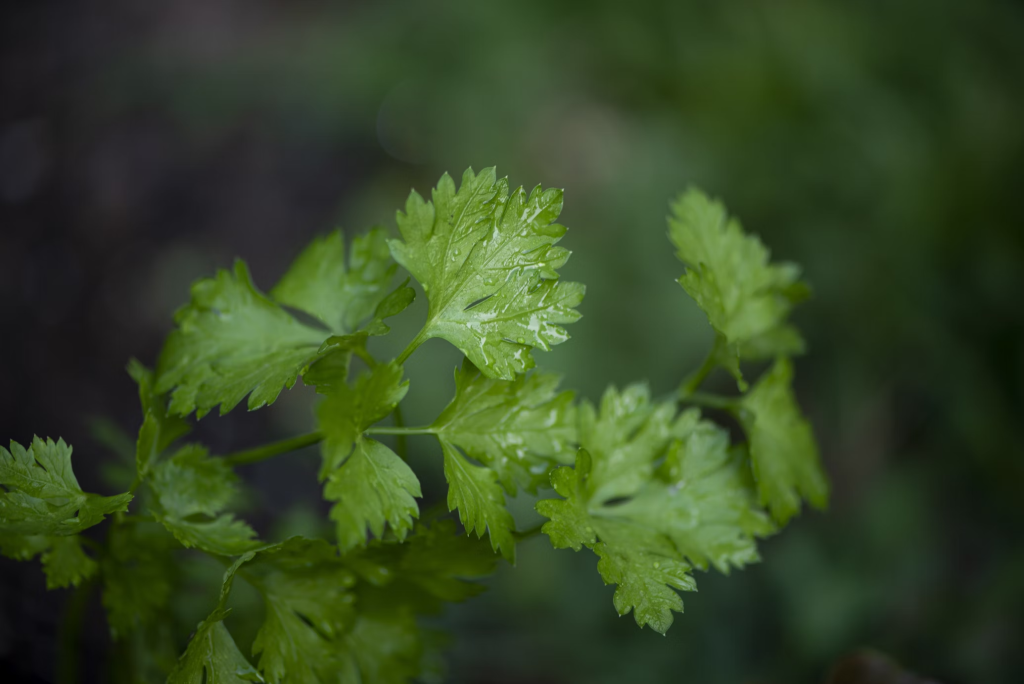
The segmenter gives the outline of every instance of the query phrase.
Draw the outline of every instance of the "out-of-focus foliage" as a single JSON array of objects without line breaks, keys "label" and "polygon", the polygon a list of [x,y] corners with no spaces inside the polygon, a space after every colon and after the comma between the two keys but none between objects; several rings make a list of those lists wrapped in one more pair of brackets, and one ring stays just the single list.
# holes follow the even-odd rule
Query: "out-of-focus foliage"
[{"label": "out-of-focus foliage", "polygon": [[[496,164],[513,178],[535,178],[566,191],[564,246],[575,252],[562,277],[589,283],[572,338],[544,358],[581,396],[599,398],[608,377],[620,385],[647,376],[656,395],[669,389],[713,339],[705,319],[674,283],[679,267],[664,240],[664,199],[691,182],[723,198],[780,260],[801,262],[815,296],[794,315],[813,353],[801,360],[797,391],[813,422],[835,490],[828,515],[805,514],[781,537],[760,546],[766,562],[723,580],[709,572],[666,639],[606,619],[607,599],[589,558],[522,546],[515,572],[498,574],[496,590],[468,603],[453,619],[464,636],[452,657],[452,681],[660,682],[684,669],[695,682],[820,681],[835,658],[862,645],[892,653],[904,666],[944,681],[1014,682],[1021,678],[1024,601],[1021,417],[1024,413],[1024,211],[1019,196],[1024,176],[1024,11],[1009,0],[830,3],[579,2],[471,3],[240,3],[218,0],[141,9],[123,4],[55,9],[42,2],[5,10],[0,142],[0,307],[2,378],[0,433],[24,442],[87,405],[134,423],[130,385],[103,384],[131,353],[152,359],[189,281],[245,251],[260,282],[273,282],[314,232],[391,223],[392,200],[412,185],[425,192],[442,171]],[[0,592],[0,660],[47,672],[57,599],[36,610],[43,587],[6,579]],[[431,419],[425,409],[451,397],[456,354],[430,341],[410,365],[409,425]],[[205,427],[213,441],[289,434],[312,418],[289,412],[284,394],[281,424],[232,414],[222,428]],[[291,482],[287,470],[270,465],[253,470],[252,489]],[[240,645],[253,639],[240,606],[227,618]],[[287,508],[318,495],[295,485],[272,505]],[[85,422],[65,439],[77,445],[88,442]],[[102,491],[93,472],[81,471],[85,490]],[[182,620],[186,634],[202,616],[197,607]],[[721,372],[711,379],[725,392],[732,381]],[[526,523],[532,499],[517,508]],[[443,478],[422,487],[443,491]]]}]

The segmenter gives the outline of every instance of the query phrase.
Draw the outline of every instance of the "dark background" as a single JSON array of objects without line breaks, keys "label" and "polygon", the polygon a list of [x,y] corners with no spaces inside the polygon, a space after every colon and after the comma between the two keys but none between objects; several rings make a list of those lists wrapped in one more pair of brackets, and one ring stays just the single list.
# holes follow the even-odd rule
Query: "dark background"
[{"label": "dark background", "polygon": [[[765,562],[732,576],[704,575],[666,639],[616,616],[591,554],[552,550],[542,538],[521,546],[519,567],[500,571],[489,594],[451,612],[444,621],[456,631],[449,659],[452,682],[822,682],[836,659],[867,646],[942,682],[1024,682],[1024,453],[1020,445],[1024,392],[1024,7],[999,1],[739,2],[346,2],[223,0],[150,3],[11,2],[0,14],[0,437],[25,442],[38,433],[74,443],[76,469],[85,488],[112,494],[102,472],[115,458],[90,432],[99,415],[133,435],[139,421],[135,388],[123,369],[130,355],[152,364],[191,281],[242,255],[265,290],[313,235],[339,225],[352,232],[392,221],[410,186],[426,193],[442,172],[494,165],[515,184],[565,187],[566,246],[575,251],[563,275],[589,285],[572,341],[536,358],[586,397],[596,398],[607,384],[648,379],[656,395],[674,386],[709,348],[709,326],[673,280],[682,272],[664,236],[668,198],[691,183],[718,195],[780,258],[801,262],[817,294],[796,314],[812,352],[797,363],[798,393],[816,428],[835,493],[828,514],[806,514],[762,547]],[[47,592],[37,564],[0,559],[0,680],[48,681],[53,672],[60,614],[69,591]],[[250,467],[246,516],[268,538],[302,527],[321,512],[313,452]],[[204,420],[198,433],[219,450],[238,449],[305,430],[311,423],[308,392],[296,388],[271,409]],[[409,423],[427,422],[451,396],[457,353],[434,340],[410,362]],[[83,681],[105,681],[108,641],[97,600],[83,636]],[[413,440],[430,498],[441,492],[437,446]],[[401,349],[423,317],[422,300],[381,351]],[[515,506],[529,524],[531,500]]]}]

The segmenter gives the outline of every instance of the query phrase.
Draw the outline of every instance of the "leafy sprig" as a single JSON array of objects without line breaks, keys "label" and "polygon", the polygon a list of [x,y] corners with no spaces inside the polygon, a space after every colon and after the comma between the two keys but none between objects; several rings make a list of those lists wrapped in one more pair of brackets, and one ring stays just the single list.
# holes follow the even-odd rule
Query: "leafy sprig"
[{"label": "leafy sprig", "polygon": [[[190,302],[178,312],[155,371],[130,362],[142,409],[129,492],[107,497],[83,492],[71,469],[71,448],[58,439],[0,448],[0,553],[20,561],[40,556],[49,587],[87,586],[98,577],[112,635],[135,655],[122,663],[132,681],[209,682],[407,682],[433,660],[436,641],[417,619],[477,594],[501,557],[514,564],[517,544],[540,530],[556,548],[592,549],[603,581],[615,585],[615,610],[664,633],[684,604],[678,592],[696,589],[693,569],[728,572],[759,560],[756,540],[776,532],[807,502],[823,508],[829,491],[812,432],[794,397],[791,356],[804,350],[803,338],[786,317],[808,291],[793,264],[773,264],[760,240],[746,234],[720,203],[692,189],[673,202],[668,232],[686,269],[678,281],[705,312],[717,339],[703,364],[669,397],[655,401],[643,383],[608,390],[597,406],[558,389],[559,377],[535,370],[533,354],[569,339],[563,325],[577,321],[585,287],[558,278],[570,252],[556,245],[567,230],[558,223],[562,191],[536,188],[528,194],[487,170],[465,173],[459,188],[446,173],[427,201],[413,191],[397,220],[400,240],[378,227],[346,244],[340,231],[312,241],[267,295],[256,287],[244,262],[193,285]],[[276,544],[263,541],[234,508],[240,482],[234,468],[320,443],[320,479],[335,528],[334,540],[292,537]],[[188,415],[225,414],[244,400],[251,411],[268,405],[300,379],[317,390],[317,432],[225,456],[214,456],[200,443],[177,443],[191,431]],[[405,428],[399,408],[410,386],[403,367],[422,342],[445,338],[467,357],[455,374],[455,396],[430,425]],[[189,549],[217,560],[225,568],[216,602],[176,661],[174,597],[184,590],[183,554]],[[447,518],[437,505],[421,508],[422,489],[400,443],[395,451],[377,438],[384,435],[436,437],[436,462],[447,482]],[[422,327],[396,359],[376,359],[369,339],[391,332],[384,320],[403,312],[417,296],[408,281],[394,285],[401,265],[425,292],[428,308]],[[237,645],[228,626],[237,581],[251,585],[265,605],[249,658]],[[506,501],[524,491],[542,497],[535,508],[547,519],[542,528],[520,531]],[[710,395],[699,388],[719,366],[736,377],[739,395]],[[702,406],[732,413],[747,438],[734,444],[727,429],[701,414]],[[774,362],[750,388],[743,363],[768,359]],[[102,544],[87,532],[110,515],[113,521]]]}]

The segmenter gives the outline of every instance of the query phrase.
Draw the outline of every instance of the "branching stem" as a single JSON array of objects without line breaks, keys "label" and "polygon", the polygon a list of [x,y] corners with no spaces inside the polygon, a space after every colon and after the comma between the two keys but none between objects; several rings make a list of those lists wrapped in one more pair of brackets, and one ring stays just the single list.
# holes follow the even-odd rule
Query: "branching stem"
[{"label": "branching stem", "polygon": [[402,427],[388,427],[372,427],[365,430],[365,434],[379,434],[402,435],[414,435],[435,434],[435,429],[429,426],[412,428]]},{"label": "branching stem", "polygon": [[730,410],[738,408],[740,400],[738,397],[730,397],[704,392],[692,392],[685,397],[681,397],[681,401],[699,406],[726,410]]},{"label": "branching stem", "polygon": [[59,630],[59,652],[56,669],[56,680],[58,684],[76,684],[82,680],[80,664],[82,626],[87,613],[92,593],[96,585],[95,578],[90,578],[75,589],[67,599]]},{"label": "branching stem", "polygon": [[531,538],[540,534],[544,523],[540,523],[524,531],[515,531],[513,534],[517,541],[522,541]]},{"label": "branching stem", "polygon": [[324,435],[318,431],[296,437],[275,442],[249,450],[241,451],[226,455],[222,458],[231,466],[244,465],[260,462],[281,454],[288,453],[323,441]]},{"label": "branching stem", "polygon": [[424,327],[396,359],[398,364],[404,364],[405,362],[420,345],[428,339],[426,335],[426,327]]},{"label": "branching stem", "polygon": [[[396,454],[403,460],[407,460],[407,435],[404,433],[399,433],[396,438]],[[396,428],[401,429],[405,427],[404,423],[404,419],[400,403],[394,408],[394,423]]]},{"label": "branching stem", "polygon": [[715,348],[706,357],[699,368],[686,377],[682,383],[679,390],[679,398],[685,400],[695,393],[706,378],[717,365],[715,358]]}]

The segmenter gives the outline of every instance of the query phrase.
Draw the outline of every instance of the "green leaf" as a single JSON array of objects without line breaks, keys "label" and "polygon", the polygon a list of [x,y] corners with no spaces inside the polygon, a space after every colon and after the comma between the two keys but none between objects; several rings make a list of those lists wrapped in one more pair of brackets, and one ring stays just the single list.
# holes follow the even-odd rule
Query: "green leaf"
[{"label": "green leaf", "polygon": [[86,554],[82,546],[80,535],[52,537],[50,548],[42,554],[41,559],[43,569],[47,579],[47,589],[64,588],[71,586],[79,586],[81,582],[95,575],[98,568],[97,562]]},{"label": "green leaf", "polygon": [[[200,418],[219,404],[222,416],[247,396],[250,411],[274,402],[284,387],[289,389],[311,364],[332,351],[362,350],[367,336],[389,332],[382,319],[399,313],[412,302],[415,293],[404,285],[389,293],[387,289],[396,267],[389,255],[382,229],[376,229],[354,240],[347,266],[341,232],[316,240],[299,256],[268,298],[254,286],[245,263],[237,260],[233,272],[220,270],[214,278],[197,281],[192,288],[192,301],[175,315],[178,328],[169,335],[158,365],[157,392],[172,391],[170,412],[186,416],[194,410]],[[325,324],[329,331],[305,325],[282,308],[279,303],[307,312]],[[365,330],[356,330],[358,323],[373,314]]]},{"label": "green leaf", "polygon": [[504,492],[498,483],[496,474],[488,468],[470,464],[455,447],[444,440],[440,439],[444,455],[444,473],[449,486],[448,501],[449,510],[458,509],[460,518],[468,533],[475,531],[480,538],[487,529],[493,549],[514,564],[515,558],[515,541],[512,533],[515,527],[515,522],[505,506]]},{"label": "green leaf", "polygon": [[218,604],[212,613],[199,624],[186,649],[168,678],[168,684],[241,684],[245,682],[263,682],[263,678],[239,650],[223,622],[229,611],[225,607],[238,568],[253,556],[249,553],[235,562],[225,573]]},{"label": "green leaf", "polygon": [[635,386],[620,394],[612,389],[605,395],[600,415],[584,408],[588,418],[581,422],[581,439],[603,449],[593,453],[581,448],[574,468],[558,468],[551,475],[552,486],[562,499],[541,500],[535,509],[550,520],[541,528],[556,548],[591,548],[600,558],[598,569],[606,583],[618,584],[613,602],[620,615],[633,611],[637,623],[663,633],[672,624],[672,611],[682,611],[682,599],[674,592],[696,589],[689,572],[692,565],[705,570],[710,564],[723,572],[758,560],[755,538],[772,533],[775,527],[759,507],[743,448],[730,448],[728,432],[701,417],[696,408],[676,417],[673,405],[651,405],[642,386]]},{"label": "green leaf", "polygon": [[588,501],[586,483],[592,472],[592,459],[587,449],[581,448],[578,453],[574,468],[558,468],[551,473],[551,485],[563,499],[547,499],[539,501],[536,505],[536,509],[540,514],[550,519],[542,526],[542,532],[548,536],[554,548],[570,548],[577,552],[584,546],[592,548],[597,541],[596,534],[587,505]]},{"label": "green leaf", "polygon": [[107,514],[125,510],[133,497],[130,493],[107,497],[82,492],[72,469],[71,460],[72,449],[62,439],[55,442],[35,437],[28,450],[12,441],[9,451],[0,446],[0,535],[69,535],[77,533],[101,522]]},{"label": "green leaf", "polygon": [[264,681],[240,651],[223,623],[227,611],[216,611],[198,625],[197,629],[181,659],[168,678],[168,684],[243,684],[247,682],[260,682]]},{"label": "green leaf", "polygon": [[70,586],[78,586],[84,581],[94,576],[98,567],[96,561],[85,553],[79,535],[61,536],[29,535],[0,535],[0,555],[21,561],[27,561],[41,554],[42,567],[47,579],[47,589],[66,588]]},{"label": "green leaf", "polygon": [[[353,333],[330,336],[319,349],[322,354],[330,352],[350,354],[354,352],[361,356],[370,365],[374,364],[373,360],[366,351],[366,344],[369,337],[385,335],[390,331],[390,327],[384,323],[385,319],[397,315],[406,309],[415,300],[415,291],[408,284],[409,278],[404,283],[386,296],[378,305],[372,319],[360,330]],[[313,371],[318,367],[322,367],[325,360],[321,360],[303,375],[304,383],[317,386],[318,391],[322,391],[321,384],[325,381],[330,383],[330,374],[325,375],[321,372]]]},{"label": "green leaf", "polygon": [[346,266],[344,237],[339,229],[325,237],[315,239],[297,258],[269,295],[276,301],[308,313],[318,319],[337,334],[342,335],[355,331],[361,322],[370,316],[385,297],[397,266],[391,258],[387,245],[386,232],[383,228],[375,228],[352,241],[348,263]]},{"label": "green leaf", "polygon": [[361,611],[352,629],[344,635],[339,655],[341,664],[337,673],[337,681],[367,684],[405,684],[411,681],[419,674],[421,657],[423,649],[422,636],[414,616],[407,610],[390,610]]},{"label": "green leaf", "polygon": [[145,479],[161,453],[165,450],[177,439],[189,433],[191,428],[187,421],[180,417],[168,413],[164,397],[155,391],[155,373],[133,358],[127,368],[129,374],[138,384],[143,416],[143,424],[140,429],[136,445],[136,466],[137,476],[141,479]]},{"label": "green leaf", "polygon": [[641,627],[648,625],[663,635],[674,621],[672,611],[683,612],[683,601],[676,591],[696,591],[696,583],[689,574],[690,566],[681,560],[677,551],[666,537],[645,527],[610,521],[600,521],[597,533],[602,541],[593,548],[599,557],[598,570],[606,584],[618,584],[612,603],[621,617],[633,610],[636,623]]},{"label": "green leaf", "polygon": [[672,214],[668,220],[671,240],[677,248],[677,255],[688,268],[678,281],[707,315],[710,323],[720,337],[716,357],[741,383],[741,389],[745,389],[739,367],[739,358],[765,358],[802,351],[803,342],[795,328],[786,325],[785,321],[794,305],[808,296],[809,288],[799,280],[799,267],[791,263],[770,264],[770,253],[757,237],[745,234],[738,221],[728,216],[725,206],[692,187],[672,202]]},{"label": "green leaf", "polygon": [[329,515],[336,523],[339,545],[343,551],[366,544],[367,529],[377,537],[383,535],[385,523],[399,539],[403,540],[420,512],[414,498],[423,496],[419,482],[411,468],[387,447],[371,439],[361,439],[356,444],[355,450],[342,466],[332,472],[324,489],[324,498],[336,502]]},{"label": "green leaf", "polygon": [[172,390],[170,408],[171,413],[186,415],[195,410],[200,418],[219,404],[221,415],[226,414],[249,394],[248,409],[253,410],[274,402],[284,387],[291,388],[304,368],[317,358],[318,349],[327,336],[324,332],[302,324],[256,289],[244,261],[235,262],[234,273],[220,270],[215,278],[197,281],[192,287],[192,301],[176,313],[177,328],[168,338],[159,360],[156,390],[161,393]]},{"label": "green leaf", "polygon": [[488,542],[460,533],[454,520],[442,519],[428,523],[417,523],[413,532],[401,544],[394,539],[374,539],[364,548],[345,555],[344,560],[360,577],[374,586],[385,588],[392,595],[410,596],[409,586],[423,594],[411,602],[419,612],[432,613],[439,611],[443,602],[459,602],[479,594],[485,589],[484,585],[469,580],[485,577],[493,573],[499,561]]},{"label": "green leaf", "polygon": [[139,522],[112,526],[108,537],[107,552],[101,559],[103,589],[102,600],[113,639],[120,640],[135,633],[142,627],[156,623],[158,618],[165,618],[177,570],[173,552],[177,546],[173,538],[157,524]]},{"label": "green leaf", "polygon": [[829,492],[828,481],[821,466],[816,442],[810,425],[802,415],[791,387],[793,368],[788,358],[782,357],[760,378],[755,386],[742,400],[738,416],[750,440],[750,453],[754,477],[757,482],[761,504],[768,506],[775,520],[782,525],[800,511],[801,497],[820,509],[827,505]]},{"label": "green leaf", "polygon": [[221,459],[209,457],[206,449],[201,444],[184,445],[169,459],[158,464],[154,470],[151,485],[159,504],[153,514],[184,546],[227,556],[239,555],[258,546],[256,534],[248,524],[227,513],[221,513],[230,503],[237,493],[237,477],[227,463]]},{"label": "green leaf", "polygon": [[[730,448],[728,432],[709,421],[701,420],[682,438],[670,446],[657,478],[653,480],[633,498],[620,505],[607,507],[606,512],[659,531],[669,537],[678,551],[694,566],[704,570],[710,565],[727,574],[732,566],[739,568],[759,560],[755,539],[772,533],[774,528],[767,515],[758,508],[755,489],[744,448]],[[687,415],[699,416],[699,410],[691,409]]]},{"label": "green leaf", "polygon": [[313,540],[296,537],[277,545],[259,551],[243,567],[244,577],[259,589],[265,600],[266,616],[253,644],[253,656],[259,656],[259,668],[268,681],[275,684],[279,682],[335,682],[338,665],[336,639],[354,623],[353,595],[349,591],[355,582],[355,576],[342,562],[333,546],[322,540]]},{"label": "green leaf", "polygon": [[562,191],[553,189],[543,190],[538,186],[528,197],[521,187],[510,194],[507,179],[496,180],[493,167],[476,174],[467,169],[458,190],[450,176],[443,175],[429,202],[413,191],[403,212],[396,217],[404,241],[389,240],[392,256],[422,284],[429,303],[428,319],[421,334],[423,340],[438,336],[456,345],[485,375],[508,380],[534,366],[531,348],[545,349],[569,339],[561,324],[576,322],[581,315],[574,309],[584,298],[583,284],[558,282],[558,270],[570,256],[567,250],[554,246],[565,233],[565,227],[555,223],[562,206]]},{"label": "green leaf", "polygon": [[260,542],[256,538],[256,532],[243,520],[236,520],[232,514],[223,514],[211,520],[192,521],[169,515],[157,513],[156,518],[183,545],[188,548],[198,548],[204,551],[225,556],[237,556],[260,546]]},{"label": "green leaf", "polygon": [[43,535],[0,534],[0,555],[14,560],[23,561],[31,560],[48,549],[51,543],[51,537]]},{"label": "green leaf", "polygon": [[587,481],[588,499],[598,503],[633,494],[650,478],[656,459],[662,455],[671,437],[676,408],[674,403],[668,402],[657,404],[651,402],[649,388],[643,384],[634,384],[621,391],[609,386],[602,398],[599,412],[590,402],[584,402],[579,409],[579,442],[592,456],[593,470]]},{"label": "green leaf", "polygon": [[322,445],[323,463],[320,473],[320,480],[324,479],[347,459],[356,441],[365,429],[382,419],[392,412],[408,391],[408,381],[402,383],[403,367],[393,361],[386,364],[379,364],[363,373],[352,387],[340,379],[331,379],[326,398],[318,407],[317,414],[321,432],[326,436]]},{"label": "green leaf", "polygon": [[528,375],[519,375],[512,381],[498,380],[486,377],[467,359],[455,373],[456,393],[452,401],[432,424],[431,429],[442,440],[459,447],[469,456],[484,464],[496,473],[501,483],[510,494],[515,495],[519,484],[534,492],[546,479],[551,467],[564,459],[577,440],[576,415],[572,392],[556,393],[559,379],[556,375],[538,372]]},{"label": "green leaf", "polygon": [[552,475],[552,484],[566,500],[544,500],[537,503],[537,511],[550,519],[542,529],[556,548],[572,548],[578,551],[583,545],[591,548],[599,557],[598,569],[606,584],[619,584],[612,602],[619,614],[624,615],[633,610],[638,626],[648,625],[663,634],[673,622],[671,611],[682,611],[682,600],[673,590],[695,590],[695,584],[688,574],[689,568],[669,538],[655,529],[630,521],[612,517],[598,506],[592,509],[587,501],[588,479],[594,476],[596,464],[586,450],[580,449],[575,468],[558,468]]},{"label": "green leaf", "polygon": [[214,516],[226,508],[237,494],[237,477],[225,460],[220,458],[209,458],[207,449],[202,444],[188,444],[179,449],[172,457],[161,463],[154,469],[151,485],[163,510],[172,515],[182,518],[199,514]]}]

